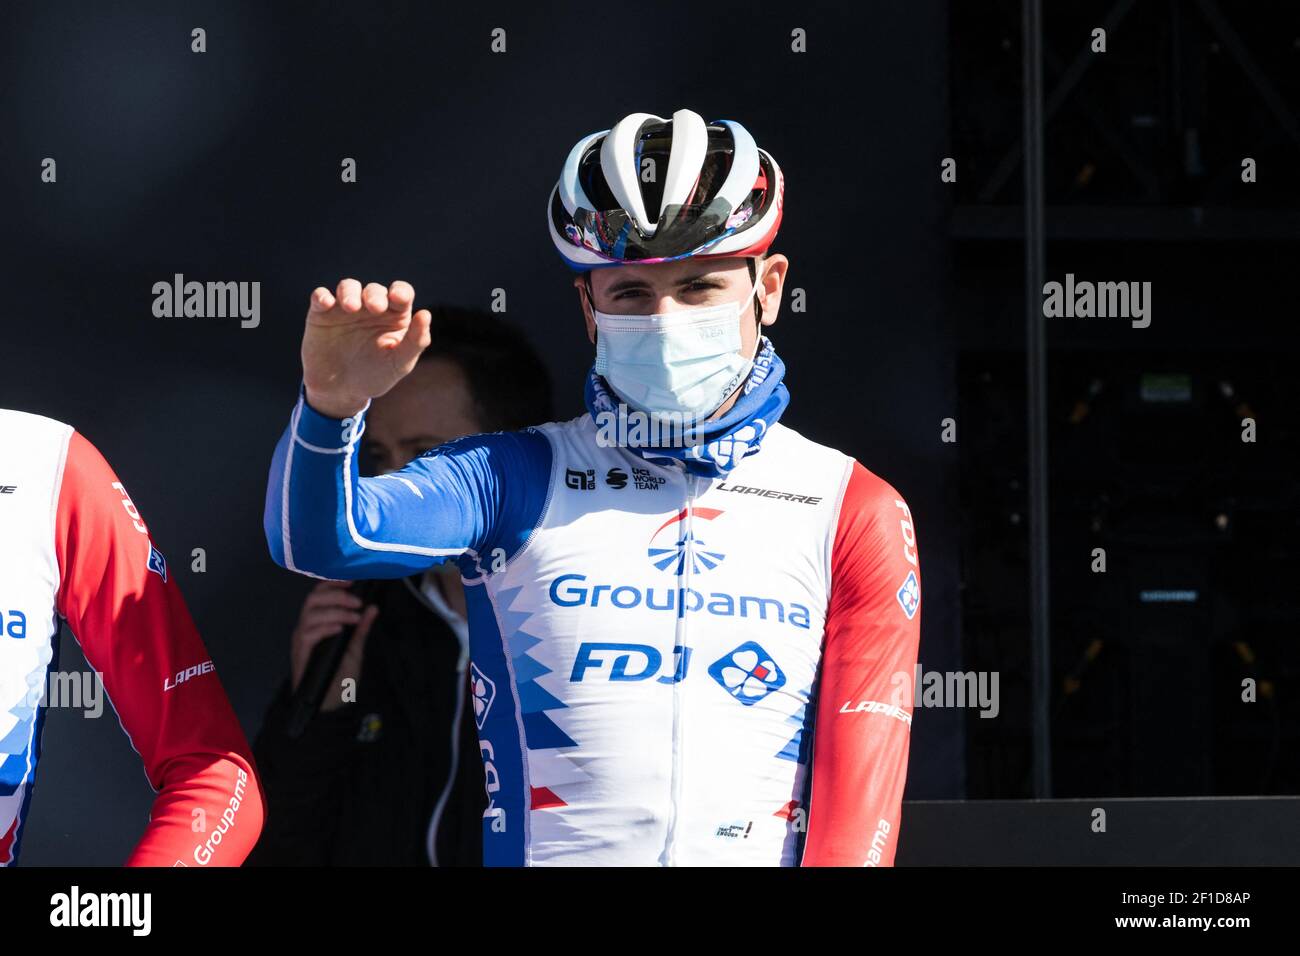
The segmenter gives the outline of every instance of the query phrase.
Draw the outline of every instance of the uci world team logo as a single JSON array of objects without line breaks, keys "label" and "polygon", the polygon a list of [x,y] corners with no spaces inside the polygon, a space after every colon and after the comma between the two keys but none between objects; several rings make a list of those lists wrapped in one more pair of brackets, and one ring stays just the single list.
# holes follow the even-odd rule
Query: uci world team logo
[{"label": "uci world team logo", "polygon": [[706,542],[713,537],[712,524],[707,524],[723,514],[723,510],[711,508],[695,508],[691,510],[692,529],[687,531],[687,509],[683,510],[663,523],[652,535],[648,547],[648,556],[652,564],[660,570],[675,575],[682,575],[689,557],[691,573],[696,574],[715,568],[724,560],[725,554]]},{"label": "uci world team logo", "polygon": [[751,640],[739,646],[712,664],[707,671],[733,698],[748,706],[756,703],[783,686],[786,681],[785,675],[761,646]]},{"label": "uci world team logo", "polygon": [[470,668],[470,686],[473,702],[475,723],[478,730],[482,730],[487,716],[496,694],[494,682],[485,675],[471,661]]}]

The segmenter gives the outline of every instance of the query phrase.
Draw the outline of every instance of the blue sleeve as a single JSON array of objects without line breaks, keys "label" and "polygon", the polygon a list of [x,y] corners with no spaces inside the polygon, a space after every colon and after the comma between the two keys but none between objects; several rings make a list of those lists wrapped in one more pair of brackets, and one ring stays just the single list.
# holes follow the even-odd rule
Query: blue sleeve
[{"label": "blue sleeve", "polygon": [[365,411],[343,421],[325,417],[308,406],[300,391],[299,401],[275,451],[268,481],[264,528],[272,558],[283,567],[312,576],[340,580],[407,576],[449,559],[459,560],[463,567],[488,566],[498,557],[510,558],[523,546],[541,519],[549,493],[552,452],[548,438],[534,430],[469,436],[430,450],[397,473],[373,478],[359,478],[356,449],[364,428]]}]

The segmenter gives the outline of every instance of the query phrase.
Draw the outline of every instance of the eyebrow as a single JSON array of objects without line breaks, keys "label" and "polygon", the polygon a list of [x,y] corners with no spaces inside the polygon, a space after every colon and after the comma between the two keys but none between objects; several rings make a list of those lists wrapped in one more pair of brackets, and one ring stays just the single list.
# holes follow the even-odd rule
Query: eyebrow
[{"label": "eyebrow", "polygon": [[[606,289],[606,294],[612,294],[632,288],[648,288],[651,284],[643,278],[628,277],[616,281]],[[710,267],[705,267],[696,272],[689,273],[675,281],[678,286],[715,274],[717,270]]]}]

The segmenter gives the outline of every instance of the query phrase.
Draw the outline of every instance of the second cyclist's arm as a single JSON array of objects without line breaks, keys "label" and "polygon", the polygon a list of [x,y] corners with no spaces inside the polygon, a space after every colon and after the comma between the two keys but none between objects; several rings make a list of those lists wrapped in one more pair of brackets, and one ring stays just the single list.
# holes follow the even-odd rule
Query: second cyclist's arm
[{"label": "second cyclist's arm", "polygon": [[111,467],[90,442],[75,432],[68,443],[54,527],[60,577],[56,607],[81,645],[88,663],[100,676],[121,725],[144,764],[148,780],[157,793],[144,832],[127,862],[134,866],[237,866],[247,857],[263,826],[264,802],[247,741],[162,553],[155,547],[142,517]]},{"label": "second cyclist's arm", "polygon": [[313,576],[341,580],[406,576],[462,555],[480,562],[485,569],[500,556],[510,557],[527,538],[543,508],[550,481],[551,449],[544,435],[531,431],[469,436],[431,450],[396,473],[374,478],[359,478],[356,452],[364,427],[365,409],[352,418],[339,420],[322,415],[309,406],[301,395],[276,449],[268,482],[264,527],[272,557],[285,568]]}]

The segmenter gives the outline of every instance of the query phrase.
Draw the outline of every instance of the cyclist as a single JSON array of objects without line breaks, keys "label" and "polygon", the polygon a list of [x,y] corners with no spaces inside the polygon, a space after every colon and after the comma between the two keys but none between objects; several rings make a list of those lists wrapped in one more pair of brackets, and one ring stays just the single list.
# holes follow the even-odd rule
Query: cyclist
[{"label": "cyclist", "polygon": [[919,569],[912,515],[897,492],[850,457],[802,437],[778,421],[789,401],[782,362],[762,330],[775,322],[789,260],[768,252],[782,215],[782,171],[741,125],[679,110],[670,120],[640,112],[579,141],[570,153],[547,207],[552,240],[572,270],[596,361],[585,383],[586,415],[521,431],[464,438],[433,449],[395,474],[360,480],[355,455],[369,403],[406,375],[429,340],[427,310],[413,311],[414,291],[406,282],[364,285],[351,279],[313,291],[302,344],[304,384],[271,468],[264,530],[274,559],[290,569],[330,579],[408,575],[447,559],[460,567],[469,609],[472,692],[489,802],[483,821],[485,865],[888,865],[894,860],[906,767],[919,628]]}]

